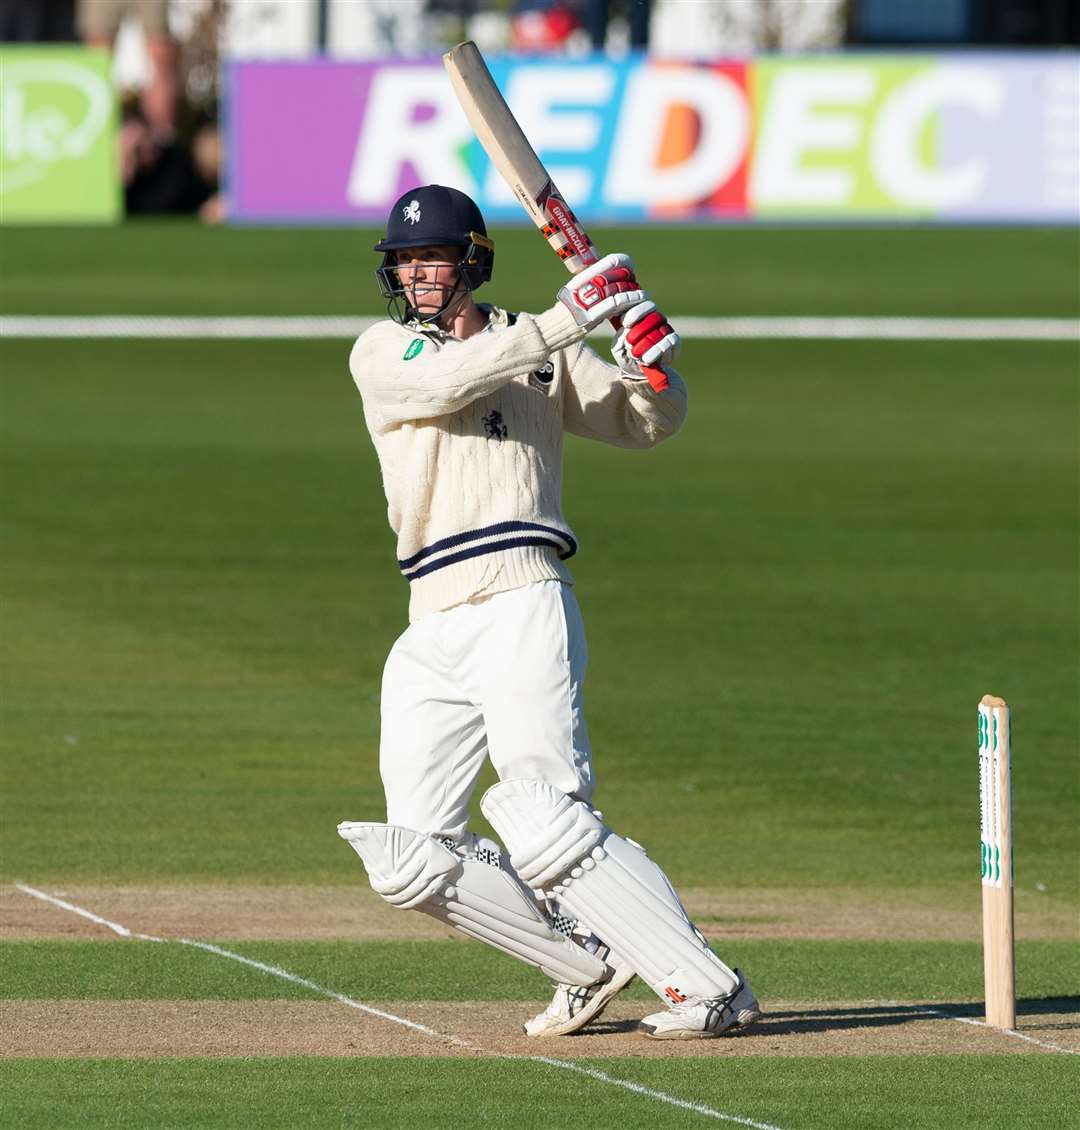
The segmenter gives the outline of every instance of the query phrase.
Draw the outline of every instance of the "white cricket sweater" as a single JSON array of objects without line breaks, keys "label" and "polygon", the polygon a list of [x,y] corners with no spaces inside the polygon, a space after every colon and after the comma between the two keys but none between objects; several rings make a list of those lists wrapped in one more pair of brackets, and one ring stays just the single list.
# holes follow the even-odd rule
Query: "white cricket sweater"
[{"label": "white cricket sweater", "polygon": [[628,378],[589,349],[570,312],[559,304],[539,315],[514,315],[489,307],[489,327],[466,340],[457,340],[432,327],[382,320],[358,337],[350,356],[350,371],[363,400],[365,419],[380,462],[390,525],[397,536],[398,567],[410,584],[410,619],[546,578],[573,583],[564,561],[577,551],[577,542],[561,511],[563,431],[629,448],[649,448],[677,431],[686,417],[687,395],[683,379],[669,369],[670,388],[658,395],[647,382]]}]

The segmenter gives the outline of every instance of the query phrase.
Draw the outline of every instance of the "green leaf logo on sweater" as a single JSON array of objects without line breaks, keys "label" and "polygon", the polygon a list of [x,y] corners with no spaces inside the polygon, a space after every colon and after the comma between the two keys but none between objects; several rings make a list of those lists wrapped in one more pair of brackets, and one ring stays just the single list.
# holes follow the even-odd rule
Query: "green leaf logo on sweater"
[{"label": "green leaf logo on sweater", "polygon": [[421,351],[425,344],[425,339],[417,337],[411,341],[403,356],[403,360],[407,361],[416,357]]}]

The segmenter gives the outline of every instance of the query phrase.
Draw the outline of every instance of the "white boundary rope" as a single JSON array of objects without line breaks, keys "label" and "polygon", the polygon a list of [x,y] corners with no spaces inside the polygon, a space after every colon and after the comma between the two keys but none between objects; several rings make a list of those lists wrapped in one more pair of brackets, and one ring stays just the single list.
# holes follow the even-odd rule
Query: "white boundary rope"
[{"label": "white boundary rope", "polygon": [[[373,1007],[277,966],[255,960],[213,944],[186,939],[167,939],[139,933],[81,907],[21,882],[15,882],[15,887],[23,893],[78,915],[110,930],[121,937],[145,941],[186,945],[232,960],[301,986],[346,1006],[456,1046],[483,1053],[487,1050],[462,1038],[441,1032],[408,1019]],[[726,1113],[705,1105],[696,1103],[571,1062],[542,1056],[518,1056],[501,1053],[485,1053],[500,1058],[537,1063],[582,1075],[712,1119],[736,1124],[758,1130],[782,1130],[777,1126]]]},{"label": "white boundary rope", "polygon": [[[685,340],[744,339],[775,340],[795,339],[925,341],[1013,341],[1080,342],[1080,320],[1063,318],[814,317],[714,317],[672,316],[672,320]],[[265,316],[7,316],[0,316],[0,338],[51,339],[74,338],[143,339],[353,339],[380,319],[371,317]],[[609,326],[596,331],[598,336],[611,335]]]}]

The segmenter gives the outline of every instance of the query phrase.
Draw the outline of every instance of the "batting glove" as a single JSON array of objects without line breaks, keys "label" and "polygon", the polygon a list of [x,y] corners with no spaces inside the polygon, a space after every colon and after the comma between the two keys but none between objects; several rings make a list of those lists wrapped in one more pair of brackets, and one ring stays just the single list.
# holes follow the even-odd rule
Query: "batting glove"
[{"label": "batting glove", "polygon": [[644,379],[643,367],[662,368],[674,361],[678,354],[681,344],[681,338],[652,301],[643,301],[624,314],[622,328],[615,338],[612,347],[612,353],[619,367],[626,375],[639,379]]},{"label": "batting glove", "polygon": [[616,253],[604,257],[590,267],[576,275],[568,284],[559,291],[557,297],[573,315],[578,325],[589,331],[606,320],[618,317],[648,297],[635,278],[632,260],[624,254]]}]

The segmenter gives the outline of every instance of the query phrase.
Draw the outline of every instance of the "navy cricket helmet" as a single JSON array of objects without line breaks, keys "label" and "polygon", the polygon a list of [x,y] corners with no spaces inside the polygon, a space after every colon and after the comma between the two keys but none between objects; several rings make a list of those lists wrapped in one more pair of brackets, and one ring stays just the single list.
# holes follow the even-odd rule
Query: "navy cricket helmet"
[{"label": "navy cricket helmet", "polygon": [[393,271],[395,260],[393,253],[398,250],[422,246],[453,245],[464,249],[457,267],[462,281],[471,292],[491,279],[494,257],[494,243],[488,237],[483,217],[476,203],[466,194],[456,189],[440,185],[428,185],[415,188],[402,195],[392,208],[387,221],[387,234],[373,249],[384,254],[383,263],[377,272],[387,297],[400,295],[400,286]]}]

